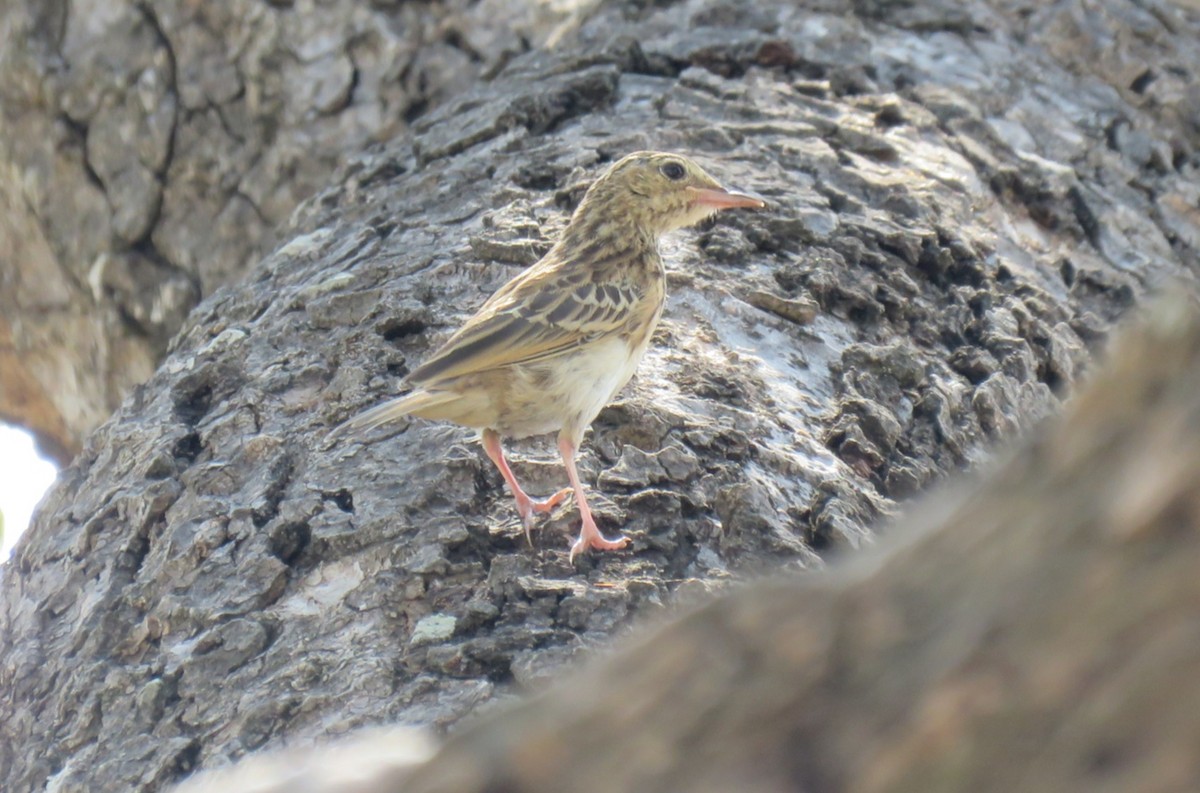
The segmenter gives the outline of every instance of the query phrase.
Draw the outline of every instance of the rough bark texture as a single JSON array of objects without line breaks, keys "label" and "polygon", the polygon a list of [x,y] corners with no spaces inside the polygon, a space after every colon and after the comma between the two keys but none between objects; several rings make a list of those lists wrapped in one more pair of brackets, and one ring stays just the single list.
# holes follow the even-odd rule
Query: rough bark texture
[{"label": "rough bark texture", "polygon": [[[163,365],[91,438],[58,483],[0,583],[0,784],[7,790],[155,789],[191,771],[287,739],[303,740],[369,722],[402,721],[445,727],[517,685],[537,684],[572,657],[685,593],[708,591],[749,570],[817,566],[822,554],[868,541],[871,524],[941,474],[982,458],[988,446],[1054,410],[1112,324],[1151,284],[1172,277],[1195,284],[1197,98],[1190,90],[1200,61],[1200,19],[1170,3],[1042,4],[816,4],[771,9],[701,0],[662,6],[603,6],[555,51],[534,51],[415,122],[410,133],[353,158],[331,186],[294,212],[281,248],[195,309]],[[597,420],[580,462],[603,528],[620,525],[635,539],[631,551],[566,563],[573,511],[560,510],[526,548],[502,483],[465,430],[422,422],[403,423],[371,445],[323,446],[327,427],[392,393],[400,377],[497,286],[538,255],[603,162],[640,147],[687,150],[730,184],[764,194],[774,209],[677,236],[666,245],[671,293],[665,323],[634,385]],[[517,455],[517,471],[537,494],[562,486],[563,472],[550,454]]]},{"label": "rough bark texture", "polygon": [[111,414],[132,386],[146,381],[197,300],[244,271],[274,244],[274,230],[302,200],[324,185],[346,152],[404,133],[410,120],[549,34],[564,15],[540,3],[446,1],[429,3],[287,2],[135,2],[128,0],[5,0],[0,9],[0,253],[0,417],[34,429],[45,450],[64,464],[78,451],[83,437]]},{"label": "rough bark texture", "polygon": [[1175,791],[1200,789],[1200,654],[1195,621],[1200,593],[1200,306],[1177,300],[1161,307],[1151,327],[1124,341],[1107,369],[1072,406],[1068,419],[1049,428],[978,486],[963,483],[925,504],[897,527],[884,552],[865,554],[829,573],[761,583],[736,591],[567,679],[551,693],[465,728],[421,767],[429,742],[410,732],[369,733],[319,753],[285,754],[191,781],[186,793],[276,793],[303,779],[312,793],[353,790],[357,793],[620,792],[945,791]]}]

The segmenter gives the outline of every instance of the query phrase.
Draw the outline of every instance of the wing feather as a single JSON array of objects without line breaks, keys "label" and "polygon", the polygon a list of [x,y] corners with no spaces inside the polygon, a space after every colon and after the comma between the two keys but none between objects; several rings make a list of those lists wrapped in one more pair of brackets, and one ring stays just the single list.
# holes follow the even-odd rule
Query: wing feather
[{"label": "wing feather", "polygon": [[502,367],[544,360],[584,346],[619,331],[644,293],[636,284],[578,284],[575,279],[568,280],[559,273],[538,272],[535,268],[504,287],[436,353],[408,376],[409,383],[422,385]]}]

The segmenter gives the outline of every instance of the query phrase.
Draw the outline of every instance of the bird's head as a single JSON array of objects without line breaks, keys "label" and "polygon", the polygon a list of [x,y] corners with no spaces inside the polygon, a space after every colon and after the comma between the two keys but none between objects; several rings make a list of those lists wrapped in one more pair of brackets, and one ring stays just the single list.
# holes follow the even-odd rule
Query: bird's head
[{"label": "bird's head", "polygon": [[669,231],[694,224],[720,210],[739,207],[762,208],[766,202],[752,196],[727,190],[689,158],[677,154],[643,151],[628,155],[615,163],[589,188],[572,221],[587,219],[603,222],[630,223],[654,237]]}]

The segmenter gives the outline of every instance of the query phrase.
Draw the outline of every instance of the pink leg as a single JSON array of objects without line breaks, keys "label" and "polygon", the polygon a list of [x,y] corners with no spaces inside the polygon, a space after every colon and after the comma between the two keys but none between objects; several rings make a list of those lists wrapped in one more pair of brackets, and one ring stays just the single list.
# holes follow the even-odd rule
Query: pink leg
[{"label": "pink leg", "polygon": [[534,513],[548,513],[556,507],[572,492],[571,488],[564,488],[546,499],[538,501],[530,498],[519,485],[504,456],[499,435],[494,430],[488,429],[482,432],[483,447],[488,456],[496,466],[513,494],[519,514],[523,523],[527,540],[532,544],[530,534]]},{"label": "pink leg", "polygon": [[563,432],[559,434],[558,447],[568,473],[582,520],[581,532],[571,547],[569,560],[573,562],[576,555],[590,548],[601,550],[613,550],[622,548],[630,541],[622,535],[615,540],[607,540],[599,530],[594,521],[578,476],[575,461],[576,443]]}]

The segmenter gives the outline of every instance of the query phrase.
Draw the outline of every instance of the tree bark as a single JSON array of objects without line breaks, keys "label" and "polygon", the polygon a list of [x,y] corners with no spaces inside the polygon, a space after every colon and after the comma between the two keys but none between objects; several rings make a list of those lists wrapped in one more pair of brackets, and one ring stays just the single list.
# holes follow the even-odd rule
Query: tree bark
[{"label": "tree bark", "polygon": [[322,750],[265,757],[189,781],[176,793],[274,793],[303,778],[314,793],[353,790],[357,793],[511,792],[798,791],[1168,791],[1200,788],[1200,654],[1194,618],[1200,597],[1200,304],[1175,299],[1157,306],[1154,320],[1121,342],[1108,366],[1073,403],[1066,421],[1054,421],[1001,466],[988,466],[981,483],[964,481],[913,510],[879,551],[868,552],[826,573],[761,582],[730,593],[566,679],[547,695],[493,714],[452,737],[431,760],[428,742],[408,731],[370,732]]},{"label": "tree bark", "polygon": [[541,6],[515,2],[335,3],[249,2],[222,3],[38,0],[10,0],[1,9],[6,33],[0,71],[0,418],[32,429],[45,452],[65,465],[79,450],[83,438],[112,412],[133,386],[147,380],[197,301],[239,276],[276,243],[275,231],[302,200],[324,185],[347,153],[406,132],[410,121],[553,32],[564,19]]},{"label": "tree bark", "polygon": [[[973,463],[1058,406],[1114,323],[1156,282],[1195,283],[1197,99],[1189,88],[1200,48],[1196,15],[1168,3],[1061,3],[1029,9],[976,3],[746,7],[702,0],[688,4],[599,6],[555,47],[516,57],[492,79],[440,104],[392,141],[351,155],[330,186],[301,205],[278,237],[286,243],[194,309],[163,364],[90,438],[54,488],[0,582],[0,786],[7,790],[151,789],[257,749],[393,720],[445,728],[489,701],[532,687],[641,617],[755,571],[819,567],[825,555],[872,541],[872,525],[944,473]],[[633,386],[597,420],[579,463],[602,528],[624,527],[633,549],[567,564],[573,509],[551,515],[527,548],[506,493],[468,431],[424,422],[401,423],[369,444],[323,445],[329,426],[394,393],[396,382],[498,286],[544,249],[604,162],[641,147],[687,150],[730,185],[764,194],[773,208],[674,237],[665,246],[671,294],[663,327]],[[517,446],[517,472],[538,495],[561,487],[564,475],[551,454]],[[220,247],[220,234],[189,238],[198,252]]]}]

